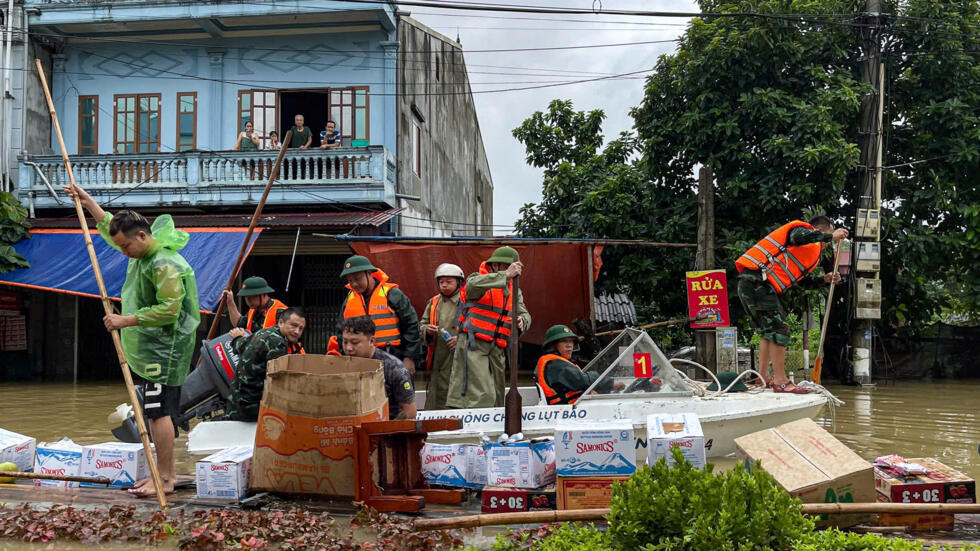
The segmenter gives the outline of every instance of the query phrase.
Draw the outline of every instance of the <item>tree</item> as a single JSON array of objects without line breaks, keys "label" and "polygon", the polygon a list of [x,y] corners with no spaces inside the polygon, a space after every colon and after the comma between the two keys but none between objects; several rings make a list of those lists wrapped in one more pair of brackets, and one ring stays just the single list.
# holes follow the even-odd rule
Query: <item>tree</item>
[{"label": "tree", "polygon": [[[824,212],[853,229],[859,169],[860,104],[872,90],[860,81],[861,35],[870,29],[859,16],[864,0],[781,0],[733,1],[701,0],[702,11],[756,13],[767,17],[695,18],[679,42],[677,53],[661,57],[646,84],[643,102],[632,111],[637,135],[625,134],[602,149],[589,141],[590,158],[541,143],[574,132],[569,121],[585,120],[587,136],[600,136],[601,114],[573,113],[568,102],[552,102],[547,116],[537,112],[513,133],[528,149],[528,161],[546,169],[542,204],[524,206],[517,228],[522,234],[633,238],[692,242],[696,233],[696,166],[711,165],[716,176],[716,263],[734,276],[733,261],[771,228],[809,212]],[[887,323],[921,329],[948,303],[953,282],[959,304],[980,305],[980,214],[977,173],[980,156],[980,23],[977,2],[939,3],[928,0],[908,0],[886,6],[894,15],[884,30],[887,102],[885,130],[887,141],[882,274]],[[656,300],[666,315],[683,312],[682,272],[691,267],[689,250],[623,254],[619,268],[610,270],[608,284],[627,288],[635,300]]]},{"label": "tree", "polygon": [[0,192],[0,273],[5,273],[16,269],[29,267],[29,263],[15,251],[12,245],[21,240],[30,237],[29,229],[30,225],[26,221],[28,213],[12,193]]}]

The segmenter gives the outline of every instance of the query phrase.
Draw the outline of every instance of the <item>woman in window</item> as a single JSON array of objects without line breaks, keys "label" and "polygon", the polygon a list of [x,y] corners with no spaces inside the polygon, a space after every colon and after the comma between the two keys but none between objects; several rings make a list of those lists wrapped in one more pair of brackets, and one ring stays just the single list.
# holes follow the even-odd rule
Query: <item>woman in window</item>
[{"label": "woman in window", "polygon": [[[239,134],[233,149],[237,151],[251,151],[253,152],[261,150],[259,136],[254,131],[253,123],[249,121],[245,123],[245,130]],[[256,164],[255,160],[247,159],[241,161],[242,167],[249,169],[249,178],[254,180]]]}]

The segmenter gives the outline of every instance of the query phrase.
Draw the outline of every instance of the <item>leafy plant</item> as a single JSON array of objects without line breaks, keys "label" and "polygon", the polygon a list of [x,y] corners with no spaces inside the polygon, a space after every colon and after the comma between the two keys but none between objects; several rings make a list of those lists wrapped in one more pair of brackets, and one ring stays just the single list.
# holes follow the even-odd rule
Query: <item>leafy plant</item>
[{"label": "leafy plant", "polygon": [[[927,548],[923,543],[898,539],[889,539],[873,534],[867,534],[863,535],[833,530],[814,532],[792,546],[791,551],[921,551]],[[980,550],[980,546],[968,544],[956,549],[962,549],[975,551]],[[934,551],[951,550],[949,546],[929,546],[928,549]]]},{"label": "leafy plant", "polygon": [[[556,524],[554,525],[544,525],[535,529],[519,531],[513,531],[497,537],[490,551],[521,551],[525,550],[548,551],[611,551],[613,548],[606,533],[598,530],[591,524],[584,525],[578,524]],[[473,547],[468,547],[463,551],[478,551]]]},{"label": "leafy plant", "polygon": [[13,194],[6,192],[0,192],[0,273],[5,273],[16,269],[29,267],[29,263],[13,249],[13,244],[30,237],[29,229],[30,225],[27,221],[28,211],[19,202]]}]

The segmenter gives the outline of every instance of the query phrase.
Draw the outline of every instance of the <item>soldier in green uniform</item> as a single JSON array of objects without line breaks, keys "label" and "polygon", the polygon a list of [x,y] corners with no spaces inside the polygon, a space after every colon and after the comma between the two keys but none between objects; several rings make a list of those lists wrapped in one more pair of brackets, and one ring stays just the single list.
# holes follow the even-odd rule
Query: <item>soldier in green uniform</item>
[{"label": "soldier in green uniform", "polygon": [[524,305],[522,293],[518,290],[515,300],[511,301],[512,282],[514,277],[521,275],[523,268],[517,251],[510,247],[500,247],[481,265],[479,272],[468,276],[461,294],[460,339],[454,357],[446,406],[450,408],[473,408],[500,407],[504,405],[506,358],[506,350],[509,339],[519,337],[510,333],[511,306],[518,316],[518,331],[526,331],[530,328],[531,317]]},{"label": "soldier in green uniform", "polygon": [[[103,320],[108,331],[119,330],[123,351],[130,369],[143,379],[144,403],[143,411],[156,447],[159,470],[164,493],[173,493],[176,479],[173,451],[175,438],[175,427],[171,418],[179,414],[180,388],[189,370],[200,316],[196,280],[193,269],[179,253],[189,240],[189,233],[175,229],[172,218],[168,215],[158,216],[151,226],[147,219],[136,212],[125,210],[114,215],[105,212],[82,188],[64,186],[65,191],[73,198],[77,190],[79,199],[96,221],[101,236],[108,244],[129,258],[126,276],[121,292],[121,314],[108,314]],[[142,496],[156,494],[152,479],[148,478],[136,483],[130,492]]]},{"label": "soldier in green uniform", "polygon": [[[290,307],[280,312],[278,324],[272,327],[261,329],[246,341],[242,339],[238,342],[246,342],[240,356],[232,386],[232,392],[228,405],[228,417],[235,420],[256,422],[266,377],[267,363],[271,360],[288,354],[299,353],[298,342],[305,328],[305,313],[299,307]],[[236,328],[229,333],[234,339],[245,334],[244,329]]]},{"label": "soldier in green uniform", "polygon": [[[601,375],[600,371],[585,372],[576,364],[571,361],[577,337],[566,325],[555,325],[547,330],[543,347],[546,353],[539,359],[536,370],[537,383],[544,394],[548,404],[573,404]],[[621,390],[625,388],[625,383],[607,378],[596,389],[601,393],[607,393],[611,390]]]},{"label": "soldier in green uniform", "polygon": [[435,270],[435,276],[440,292],[428,301],[420,322],[421,331],[426,335],[428,347],[426,365],[430,375],[430,380],[427,388],[425,408],[429,410],[445,409],[454,354],[457,344],[459,309],[459,293],[464,277],[462,269],[454,264],[442,264]]}]

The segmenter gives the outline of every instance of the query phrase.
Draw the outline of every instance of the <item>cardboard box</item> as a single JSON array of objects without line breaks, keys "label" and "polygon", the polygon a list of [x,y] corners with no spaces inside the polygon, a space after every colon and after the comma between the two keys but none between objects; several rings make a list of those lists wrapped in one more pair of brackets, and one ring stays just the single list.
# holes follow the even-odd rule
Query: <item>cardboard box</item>
[{"label": "cardboard box", "polygon": [[[951,514],[902,514],[887,513],[877,515],[877,519],[876,523],[881,526],[905,526],[911,531],[929,531],[952,530],[954,526],[955,516]],[[877,499],[880,502],[889,502],[888,497],[878,492]]]},{"label": "cardboard box", "polygon": [[420,452],[421,458],[422,472],[428,483],[448,486],[470,488],[483,488],[486,484],[487,473],[484,448],[477,445],[455,444],[436,444],[426,443]]},{"label": "cardboard box", "polygon": [[626,476],[576,477],[568,477],[558,476],[556,485],[558,510],[607,508],[610,506],[614,482],[624,482],[630,478]]},{"label": "cardboard box", "polygon": [[666,457],[668,464],[672,466],[674,462],[671,449],[678,448],[682,451],[684,458],[697,468],[702,468],[707,464],[703,432],[697,415],[692,413],[680,413],[676,414],[659,414],[647,416],[647,464],[653,466],[660,457]]},{"label": "cardboard box", "polygon": [[[781,486],[804,503],[824,503],[843,502],[866,503],[876,500],[873,471],[871,465],[813,421],[807,418],[737,438],[735,442],[738,459],[745,461],[761,461],[762,468],[771,474]],[[870,515],[840,515],[818,520],[818,525],[832,523],[841,527],[851,526],[871,519]]]},{"label": "cardboard box", "polygon": [[631,420],[607,420],[567,422],[560,423],[556,429],[555,437],[556,445],[556,476],[630,475],[636,471],[636,462],[634,430]]},{"label": "cardboard box", "polygon": [[252,446],[236,446],[221,451],[204,458],[196,463],[196,485],[198,498],[218,499],[236,501],[246,497],[248,490],[248,480],[252,462],[253,450]]},{"label": "cardboard box", "polygon": [[36,439],[10,431],[0,429],[0,463],[11,462],[15,464],[21,472],[32,472],[34,465],[34,459],[36,447]]},{"label": "cardboard box", "polygon": [[523,441],[511,444],[489,444],[485,446],[487,469],[487,485],[491,486],[535,489],[555,483],[555,444],[553,439],[539,441]]},{"label": "cardboard box", "polygon": [[290,494],[306,494],[354,496],[356,483],[354,468],[356,445],[355,430],[361,423],[385,420],[389,417],[381,361],[367,359],[308,354],[284,356],[269,362],[263,397],[260,405],[249,489]]},{"label": "cardboard box", "polygon": [[[147,464],[145,452],[141,443],[108,442],[100,444],[84,446],[79,471],[80,475],[91,477],[108,477],[112,482],[111,487],[131,487],[138,481],[150,476]],[[102,484],[80,483],[84,487],[92,487],[105,488]]]},{"label": "cardboard box", "polygon": [[905,477],[893,474],[881,468],[874,468],[875,484],[876,490],[891,502],[900,503],[976,503],[976,482],[964,474],[931,458],[909,458],[908,462],[920,464],[936,474],[923,474]]},{"label": "cardboard box", "polygon": [[553,510],[557,507],[555,487],[551,486],[545,489],[533,490],[514,488],[488,487],[483,490],[481,512],[486,513],[498,513],[549,510]]},{"label": "cardboard box", "polygon": [[[42,443],[37,446],[34,467],[34,473],[74,476],[80,475],[80,471],[83,447],[64,437],[63,439],[53,443]],[[78,482],[67,482],[51,480],[35,480],[34,485],[40,487],[53,487],[67,490],[78,487]]]}]

